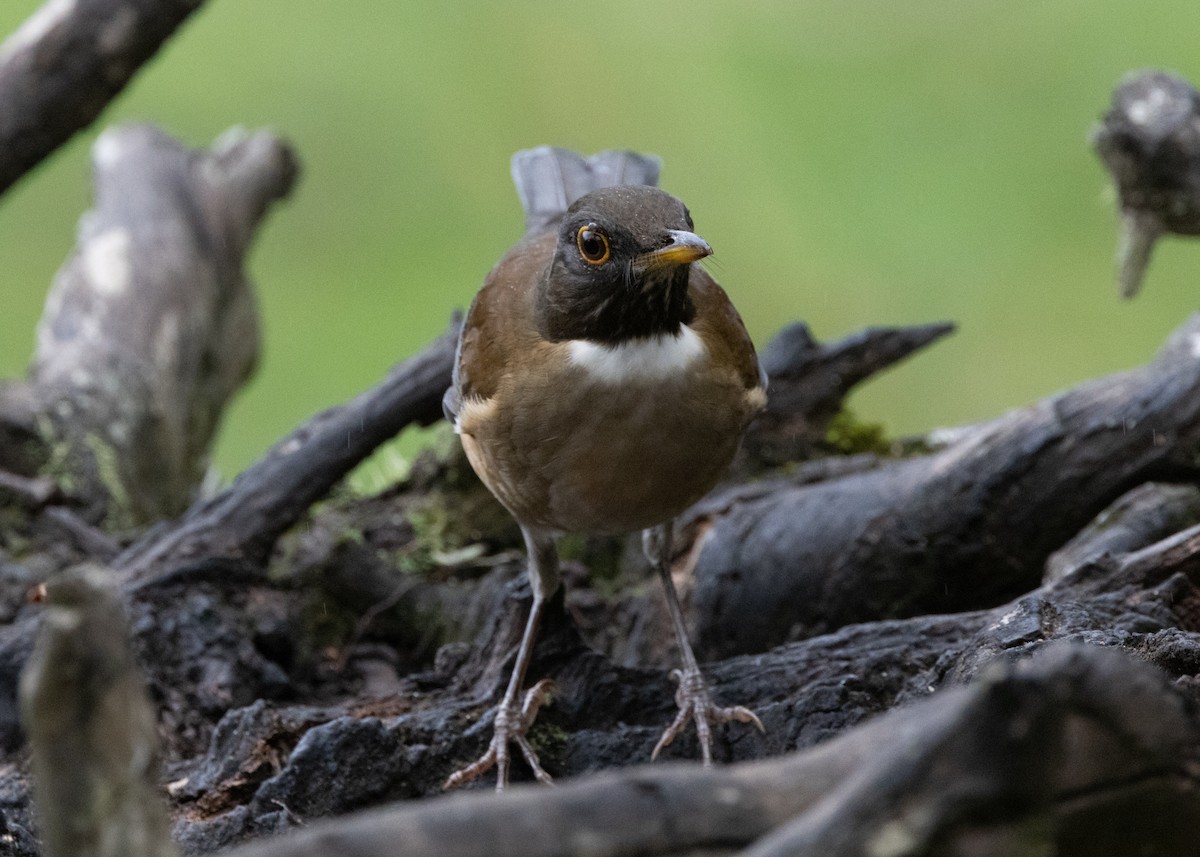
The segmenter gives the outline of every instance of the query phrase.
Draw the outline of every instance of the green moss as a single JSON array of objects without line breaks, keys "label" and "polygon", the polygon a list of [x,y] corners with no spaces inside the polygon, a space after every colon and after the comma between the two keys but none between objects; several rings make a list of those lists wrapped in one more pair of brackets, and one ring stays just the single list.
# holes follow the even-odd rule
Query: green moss
[{"label": "green moss", "polygon": [[630,583],[622,577],[622,559],[627,539],[617,536],[587,536],[570,533],[558,538],[557,547],[560,558],[567,561],[576,561],[588,568],[590,584],[602,595],[612,595],[626,588]]},{"label": "green moss", "polygon": [[49,417],[42,415],[37,419],[37,430],[46,451],[46,457],[39,474],[54,481],[63,493],[74,494],[77,487],[74,468],[70,465],[72,445],[60,437]]},{"label": "green moss", "polygon": [[91,453],[97,477],[109,498],[105,514],[105,528],[110,531],[118,531],[134,527],[138,522],[136,513],[120,472],[117,453],[108,441],[96,434],[90,433],[84,437],[84,444]]},{"label": "green moss", "polygon": [[831,421],[825,435],[825,442],[843,454],[871,453],[888,454],[892,446],[887,436],[882,424],[862,421],[857,418],[849,408],[843,408]]},{"label": "green moss", "polygon": [[31,542],[27,534],[29,522],[29,512],[18,503],[0,502],[0,557],[5,556],[19,558],[28,550]]},{"label": "green moss", "polygon": [[362,497],[371,497],[389,489],[408,478],[412,468],[412,462],[402,451],[401,436],[397,436],[379,447],[374,453],[364,460],[346,477],[345,484],[352,494]]},{"label": "green moss", "polygon": [[413,529],[416,541],[429,552],[443,552],[461,547],[463,543],[462,535],[459,530],[457,517],[449,510],[447,500],[442,492],[432,494],[413,504],[406,513],[406,517]]},{"label": "green moss", "polygon": [[549,765],[554,766],[564,760],[569,734],[561,728],[551,723],[540,720],[536,720],[527,735],[530,744],[533,748],[543,766]]}]

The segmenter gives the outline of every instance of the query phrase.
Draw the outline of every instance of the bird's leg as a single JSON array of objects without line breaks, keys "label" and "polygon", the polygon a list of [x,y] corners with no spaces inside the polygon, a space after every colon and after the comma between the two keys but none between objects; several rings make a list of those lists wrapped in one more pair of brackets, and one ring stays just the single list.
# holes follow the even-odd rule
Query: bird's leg
[{"label": "bird's leg", "polygon": [[761,731],[765,731],[761,722],[754,712],[744,706],[718,707],[713,704],[689,642],[678,597],[670,573],[672,521],[643,532],[643,548],[649,560],[658,572],[663,583],[668,607],[682,656],[683,668],[672,671],[671,675],[678,683],[676,699],[679,710],[675,720],[667,727],[652,753],[652,760],[686,727],[689,720],[693,720],[696,725],[704,766],[711,766],[712,723],[737,721],[754,724]]},{"label": "bird's leg", "polygon": [[559,583],[557,556],[552,538],[548,535],[522,526],[528,552],[528,572],[533,593],[533,601],[506,691],[495,713],[492,738],[487,750],[479,759],[451,774],[442,786],[445,790],[474,780],[495,766],[497,770],[497,792],[503,791],[508,781],[510,743],[517,745],[539,782],[551,784],[552,779],[541,766],[526,736],[541,706],[549,700],[553,687],[551,679],[542,679],[518,698],[533,651],[545,601],[555,592]]}]

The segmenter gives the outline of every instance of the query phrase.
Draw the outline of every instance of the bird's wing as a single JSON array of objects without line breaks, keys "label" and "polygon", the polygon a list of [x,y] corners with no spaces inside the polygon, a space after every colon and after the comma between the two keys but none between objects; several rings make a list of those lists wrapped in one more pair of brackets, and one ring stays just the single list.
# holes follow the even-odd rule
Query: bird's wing
[{"label": "bird's wing", "polygon": [[661,164],[657,156],[621,150],[603,151],[586,158],[569,150],[548,145],[516,152],[511,161],[512,177],[525,214],[527,234],[539,230],[561,216],[575,200],[596,189],[618,185],[657,185]]},{"label": "bird's wing", "polygon": [[489,274],[468,311],[458,343],[452,386],[443,399],[443,407],[456,415],[461,412],[463,401],[469,399],[490,399],[495,393],[504,375],[512,371],[512,356],[521,352],[539,338],[534,313],[535,288],[554,252],[556,237],[554,232],[547,231],[521,242],[506,254]]},{"label": "bird's wing", "polygon": [[457,388],[457,384],[453,384],[445,391],[442,401],[442,407],[444,418],[453,425],[455,425],[461,409],[462,400]]},{"label": "bird's wing", "polygon": [[713,357],[723,364],[734,367],[738,377],[747,391],[760,389],[765,393],[767,382],[766,374],[761,367],[752,341],[739,314],[723,289],[698,265],[693,265],[689,282],[689,293],[696,306],[696,320],[692,325],[701,336]]}]

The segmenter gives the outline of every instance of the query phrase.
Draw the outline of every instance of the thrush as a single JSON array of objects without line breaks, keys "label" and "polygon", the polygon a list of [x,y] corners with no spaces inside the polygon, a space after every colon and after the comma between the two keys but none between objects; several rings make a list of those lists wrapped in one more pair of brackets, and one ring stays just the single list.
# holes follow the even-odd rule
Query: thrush
[{"label": "thrush", "polygon": [[545,680],[522,692],[545,602],[561,585],[554,539],[561,533],[614,534],[643,531],[643,546],[663,585],[683,664],[676,670],[678,715],[664,732],[651,758],[694,720],[704,763],[711,764],[712,724],[734,720],[763,726],[750,709],[714,705],[690,645],[670,571],[672,520],[713,488],[733,458],[746,425],[766,404],[766,380],[743,322],[724,291],[696,262],[711,254],[682,201],[657,188],[659,160],[629,152],[604,152],[587,159],[565,150],[545,147],[516,153],[512,162],[513,177],[526,215],[526,234],[489,273],[465,319],[444,407],[478,476],[520,524],[527,550],[532,603],[509,683],[495,713],[492,740],[483,757],[450,775],[446,787],[470,781],[496,766],[498,791],[507,784],[511,743],[519,749],[538,780],[551,781],[525,737],[551,684]]}]

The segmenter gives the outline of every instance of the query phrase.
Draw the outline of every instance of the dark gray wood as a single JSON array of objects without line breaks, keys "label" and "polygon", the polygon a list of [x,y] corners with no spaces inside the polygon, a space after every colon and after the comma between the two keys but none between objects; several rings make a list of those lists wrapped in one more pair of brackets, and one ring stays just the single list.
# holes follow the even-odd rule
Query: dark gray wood
[{"label": "dark gray wood", "polygon": [[1194,316],[1176,331],[1155,359],[1145,367],[1091,381],[963,433],[952,443],[934,454],[897,461],[840,479],[797,486],[777,486],[760,496],[734,497],[698,524],[704,541],[691,574],[690,595],[685,596],[698,654],[709,659],[758,650],[854,622],[982,608],[999,603],[1038,585],[1046,559],[1118,496],[1146,480],[1196,478],[1196,453],[1200,446],[1200,363],[1194,355],[1200,316]]},{"label": "dark gray wood", "polygon": [[[1061,791],[1092,794],[1089,811],[1137,814],[1137,802],[1121,790],[1126,775],[1101,770],[1103,785],[1091,781],[1096,758],[1108,758],[1113,739],[1085,732],[1067,759],[1055,731],[1061,728],[1062,706],[1111,714],[1124,730],[1159,729],[1156,711],[1166,704],[1152,675],[1139,679],[1094,678],[1093,646],[1131,651],[1175,677],[1188,675],[1200,658],[1194,579],[1200,581],[1200,526],[1132,554],[1095,558],[1021,598],[990,610],[849,626],[831,634],[706,666],[716,700],[741,702],[755,708],[767,728],[765,735],[734,725],[720,729],[717,751],[722,761],[745,761],[801,751],[846,732],[878,713],[930,699],[919,729],[942,730],[936,700],[958,698],[945,690],[967,682],[993,682],[996,663],[1016,662],[1060,641],[1087,648],[1058,662],[1059,676],[1013,708],[1009,697],[991,698],[988,711],[946,715],[956,736],[967,723],[981,728],[978,738],[949,751],[932,731],[870,758],[870,778],[894,784],[879,813],[897,812],[911,786],[946,812],[940,821],[955,825],[969,806],[942,802],[960,787],[953,779],[929,780],[903,747],[961,760],[936,764],[939,771],[960,770],[966,786],[980,769],[991,772],[985,804],[1050,776],[1069,782]],[[488,737],[486,728],[466,728],[494,702],[519,635],[528,592],[516,567],[493,572],[514,579],[507,603],[494,604],[491,621],[470,651],[443,657],[431,672],[376,684],[376,692],[352,693],[342,702],[321,706],[258,702],[227,714],[207,750],[188,768],[195,784],[181,795],[189,821],[177,828],[186,853],[201,854],[239,839],[400,798],[438,795],[445,772],[479,753]],[[554,705],[544,710],[532,735],[550,772],[561,779],[644,762],[673,710],[672,687],[663,671],[621,668],[582,645],[572,623],[553,605],[530,675],[552,677],[558,685]],[[1181,749],[1191,733],[1164,724],[1134,761],[1149,788],[1161,774],[1146,759],[1189,758]],[[1180,770],[1159,784],[1195,816],[1190,775]],[[350,659],[346,677],[376,675],[387,660],[366,647]],[[1048,717],[1020,747],[994,741],[1016,722],[1035,724]],[[168,624],[181,628],[179,597],[165,597],[149,612]],[[1048,811],[1044,794],[1011,810],[1026,821]],[[696,753],[690,734],[667,750],[670,758],[688,759]],[[1062,685],[1085,692],[1086,701],[1064,702]],[[492,794],[475,804],[486,828]],[[1051,800],[1064,817],[1084,809]],[[220,586],[214,577],[205,602],[210,610]],[[848,791],[855,801],[868,801],[871,795],[856,786]],[[1019,751],[1022,761],[1006,767],[997,762]],[[988,764],[965,751],[997,754]],[[270,748],[276,763],[263,764],[263,748]],[[1178,689],[1196,699],[1192,683]],[[1085,824],[1072,835],[1087,837]],[[1184,708],[1178,699],[1167,710]]]},{"label": "dark gray wood", "polygon": [[[694,765],[647,766],[584,778],[552,791],[529,785],[499,799],[491,795],[463,795],[358,814],[229,852],[232,857],[380,857],[396,853],[445,857],[569,855],[608,857],[683,853],[688,849],[725,855],[745,846],[744,857],[836,857],[874,853],[1059,855],[1191,854],[1193,826],[1200,816],[1196,777],[1189,765],[1200,731],[1195,712],[1155,669],[1125,655],[1096,647],[1057,645],[1015,668],[993,668],[966,688],[947,690],[869,722],[806,752],[710,770]],[[1160,801],[1166,811],[1148,826],[1143,807],[1148,800]]]},{"label": "dark gray wood", "polygon": [[845,398],[857,384],[891,367],[954,331],[954,324],[944,323],[902,327],[876,327],[865,329],[834,342],[818,343],[805,324],[799,322],[784,327],[763,349],[759,360],[769,379],[768,400],[764,413],[750,426],[743,442],[743,453],[734,470],[761,471],[829,452],[826,434],[832,420],[842,411]]},{"label": "dark gray wood", "polygon": [[258,356],[258,318],[243,261],[259,222],[272,202],[288,194],[296,175],[296,162],[287,144],[269,133],[231,132],[206,151],[191,150],[148,125],[106,130],[94,146],[95,204],[81,220],[78,245],[57,276],[38,329],[37,350],[22,395],[11,385],[1,403],[24,402],[10,423],[38,425],[43,475],[55,478],[88,519],[115,532],[181,513],[191,504],[208,465],[211,442],[226,403],[251,373]]},{"label": "dark gray wood", "polygon": [[88,126],[190,14],[202,4],[202,0],[49,0],[0,46],[0,190],[0,194],[80,130]]},{"label": "dark gray wood", "polygon": [[1194,484],[1146,483],[1121,496],[1059,550],[1048,558],[1045,568],[1046,580],[1055,580],[1092,561],[1101,559],[1105,556],[1132,552],[1148,546],[1175,533],[1200,523],[1200,487]]},{"label": "dark gray wood", "polygon": [[178,853],[171,839],[166,806],[158,787],[160,764],[156,711],[149,699],[129,645],[127,625],[112,571],[85,564],[57,577],[48,585],[47,610],[34,653],[21,679],[22,716],[28,732],[44,857],[173,857]]}]

